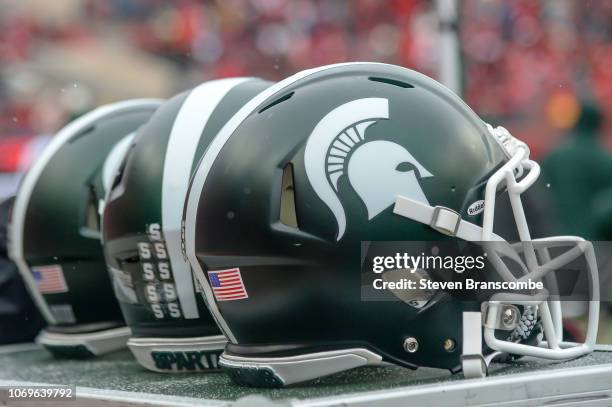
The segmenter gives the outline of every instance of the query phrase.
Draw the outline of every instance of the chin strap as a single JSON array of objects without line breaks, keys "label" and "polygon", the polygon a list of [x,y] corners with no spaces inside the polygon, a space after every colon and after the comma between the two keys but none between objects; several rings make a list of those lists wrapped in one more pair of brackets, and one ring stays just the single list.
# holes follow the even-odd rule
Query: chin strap
[{"label": "chin strap", "polygon": [[[465,241],[481,241],[483,234],[483,228],[477,225],[462,219],[459,213],[447,207],[439,206],[434,207],[406,197],[397,196],[393,212],[399,215],[429,226],[440,233],[450,236],[454,236]],[[497,241],[504,241],[500,236],[493,234],[490,240]]]},{"label": "chin strap", "polygon": [[[593,297],[589,302],[587,333],[584,343],[578,344],[564,342],[555,336],[555,328],[548,302],[534,297],[526,298],[516,298],[508,303],[518,305],[537,305],[542,321],[542,329],[548,341],[539,342],[540,338],[536,336],[536,346],[495,338],[495,329],[485,325],[484,338],[488,347],[497,351],[483,358],[481,348],[476,353],[476,346],[464,348],[466,362],[462,364],[470,378],[483,370],[479,366],[480,362],[474,362],[479,357],[485,360],[485,365],[497,353],[515,354],[555,360],[569,359],[583,355],[592,351],[596,340],[597,330],[597,322],[599,318],[599,283],[595,256],[592,245],[580,238],[569,236],[559,236],[542,239],[533,239],[534,242],[548,243],[560,247],[565,246],[562,242],[568,242],[579,245],[545,264],[546,268],[540,265],[536,272],[531,273],[532,278],[540,278],[551,268],[566,264],[574,259],[580,254],[584,254],[589,271],[588,275]],[[483,241],[483,228],[462,219],[459,213],[449,208],[438,206],[434,207],[402,196],[397,196],[393,213],[426,225],[443,234],[456,237],[465,241]],[[480,319],[478,328],[474,320],[464,312],[464,347],[466,341],[482,344],[481,336],[483,332]],[[509,301],[489,301],[489,306],[496,310],[500,305]],[[500,236],[490,233],[487,241],[505,241]],[[489,317],[494,314],[488,311],[487,320],[490,325]],[[530,172],[525,179],[532,176]]]},{"label": "chin strap", "polygon": [[[397,196],[393,212],[396,214],[429,226],[433,229],[445,235],[456,237],[465,241],[483,241],[483,227],[462,219],[459,213],[449,208],[441,206],[432,206],[401,196]],[[463,345],[461,362],[464,378],[478,378],[487,376],[488,366],[492,360],[502,354],[501,352],[493,352],[485,357],[482,352],[483,348],[482,312],[463,312]],[[491,234],[490,241],[505,241],[501,237],[495,234]]]},{"label": "chin strap", "polygon": [[463,339],[461,361],[464,377],[469,378],[476,378],[485,377],[487,373],[488,362],[485,359],[482,353],[482,314],[479,312],[463,312]]},{"label": "chin strap", "polygon": [[[462,219],[459,213],[449,208],[438,206],[434,207],[406,197],[398,196],[393,210],[395,214],[399,215],[429,226],[435,230],[446,235],[456,237],[465,241],[481,241],[483,234],[482,227]],[[482,312],[463,312],[463,345],[461,362],[464,378],[478,378],[487,376],[488,365],[493,358],[498,355],[497,351],[485,358],[482,353]],[[500,236],[492,234],[492,240],[503,241]]]}]

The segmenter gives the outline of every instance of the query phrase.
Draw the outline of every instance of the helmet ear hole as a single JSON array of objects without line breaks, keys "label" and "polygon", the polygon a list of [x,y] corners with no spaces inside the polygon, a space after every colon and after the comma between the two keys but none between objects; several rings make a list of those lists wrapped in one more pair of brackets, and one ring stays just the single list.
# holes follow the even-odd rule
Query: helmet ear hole
[{"label": "helmet ear hole", "polygon": [[288,163],[283,169],[282,181],[281,182],[280,209],[279,219],[282,223],[290,227],[298,228],[298,224],[295,203],[295,193],[293,173],[293,167],[291,163]]},{"label": "helmet ear hole", "polygon": [[99,203],[96,194],[95,187],[91,184],[88,189],[87,195],[87,199],[85,211],[85,221],[84,228],[88,230],[96,233],[100,233],[100,217],[98,209]]},{"label": "helmet ear hole", "polygon": [[134,142],[132,141],[119,166],[115,174],[111,185],[109,190],[113,190],[122,182],[129,155],[132,153],[134,146]]}]

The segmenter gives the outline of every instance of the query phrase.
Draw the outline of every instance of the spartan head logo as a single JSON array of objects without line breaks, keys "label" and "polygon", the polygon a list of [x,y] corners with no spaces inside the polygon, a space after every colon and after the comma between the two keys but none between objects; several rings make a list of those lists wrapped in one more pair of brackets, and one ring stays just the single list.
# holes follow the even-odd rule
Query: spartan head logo
[{"label": "spartan head logo", "polygon": [[305,167],[308,179],[319,197],[329,208],[335,216],[338,227],[337,241],[342,238],[346,227],[346,216],[338,194],[338,183],[341,177],[346,174],[351,185],[366,207],[369,220],[393,204],[398,194],[430,205],[417,179],[434,176],[418,162],[403,146],[393,142],[382,140],[367,141],[367,128],[380,120],[389,119],[389,111],[388,100],[383,98],[363,98],[346,103],[331,111],[316,125],[307,142],[305,150]]}]

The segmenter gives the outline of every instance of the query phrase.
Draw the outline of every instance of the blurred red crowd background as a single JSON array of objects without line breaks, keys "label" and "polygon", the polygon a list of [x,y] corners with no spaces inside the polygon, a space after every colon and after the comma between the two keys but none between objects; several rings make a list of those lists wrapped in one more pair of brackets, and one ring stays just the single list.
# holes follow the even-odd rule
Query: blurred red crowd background
[{"label": "blurred red crowd background", "polygon": [[[51,2],[15,0],[0,3],[0,137],[51,134],[71,118],[99,104],[130,97],[155,96],[166,97],[206,79],[238,75],[251,75],[276,80],[307,67],[350,60],[382,61],[406,66],[435,77],[440,58],[438,44],[438,18],[434,2],[419,0],[361,0],[345,1],[323,0],[225,0],[211,1],[181,0],[172,2],[157,0],[55,0]],[[463,96],[476,111],[492,122],[504,125],[529,143],[536,158],[543,156],[577,120],[582,98],[598,103],[606,118],[604,129],[606,143],[611,146],[612,88],[612,1],[604,0],[460,0],[460,31],[464,89]],[[8,160],[6,153],[0,162]]]},{"label": "blurred red crowd background", "polygon": [[[52,135],[69,120],[101,104],[136,97],[168,97],[208,79],[241,75],[258,76],[275,81],[305,68],[344,61],[378,61],[402,65],[436,77],[441,60],[440,23],[435,0],[91,0],[5,0],[0,3],[0,201],[15,192],[22,172]],[[612,0],[458,0],[462,96],[487,122],[503,125],[529,145],[536,160],[548,157],[545,173],[560,176],[530,200],[534,207],[553,208],[544,204],[549,190],[556,199],[560,230],[600,240],[612,240],[612,157],[600,147],[612,148]],[[583,101],[597,106],[603,115],[602,144],[588,142],[564,150],[562,142],[579,119]],[[557,146],[559,154],[548,154]],[[601,267],[612,267],[611,261]]]}]

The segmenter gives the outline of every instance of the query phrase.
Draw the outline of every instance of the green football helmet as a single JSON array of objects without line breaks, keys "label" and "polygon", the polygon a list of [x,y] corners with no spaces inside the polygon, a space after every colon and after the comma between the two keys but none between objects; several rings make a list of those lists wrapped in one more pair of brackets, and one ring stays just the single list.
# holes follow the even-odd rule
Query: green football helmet
[{"label": "green football helmet", "polygon": [[144,127],[137,132],[133,145],[120,169],[112,188],[108,191],[103,219],[103,244],[116,295],[126,321],[133,334],[127,345],[141,365],[150,370],[161,372],[188,372],[218,369],[218,356],[224,348],[226,341],[207,308],[192,277],[191,268],[182,253],[180,234],[182,210],[192,171],[199,159],[219,130],[236,112],[254,96],[269,86],[270,82],[249,78],[232,78],[207,82],[189,91],[177,95],[163,104]]},{"label": "green football helmet", "polygon": [[159,100],[137,99],[103,106],[76,119],[57,133],[23,179],[16,197],[10,229],[10,256],[16,264],[37,306],[48,323],[48,327],[38,336],[38,341],[55,355],[61,357],[88,357],[113,351],[125,346],[129,333],[113,293],[101,245],[100,214],[103,208],[105,191],[119,162],[129,146],[129,134],[145,123],[160,104]]},{"label": "green football helmet", "polygon": [[[372,276],[372,270],[361,269],[371,256],[384,248],[384,242],[412,243],[434,255],[445,246],[458,253],[483,244],[489,256],[480,275],[487,282],[543,281],[574,258],[586,259],[590,287],[597,287],[597,271],[592,246],[578,237],[553,237],[540,240],[538,249],[523,242],[532,242],[520,197],[538,177],[540,167],[529,158],[529,148],[504,129],[487,126],[459,97],[432,79],[406,68],[376,63],[347,63],[306,70],[279,82],[257,95],[233,116],[207,148],[194,173],[185,206],[183,242],[187,256],[210,310],[229,342],[219,361],[238,383],[256,386],[285,386],[352,368],[388,362],[411,368],[422,366],[447,369],[473,377],[483,376],[491,359],[507,355],[562,359],[590,353],[595,342],[599,305],[595,294],[590,302],[588,331],[584,344],[562,342],[561,305],[542,291],[526,294],[513,292],[503,297],[468,298],[447,290],[388,292],[382,299],[364,299],[362,278]],[[492,230],[497,197],[508,196],[521,244],[510,244]],[[413,281],[438,282],[435,268],[389,270]],[[515,270],[507,271],[505,261],[511,262]],[[564,250],[558,257],[547,249]]]}]

